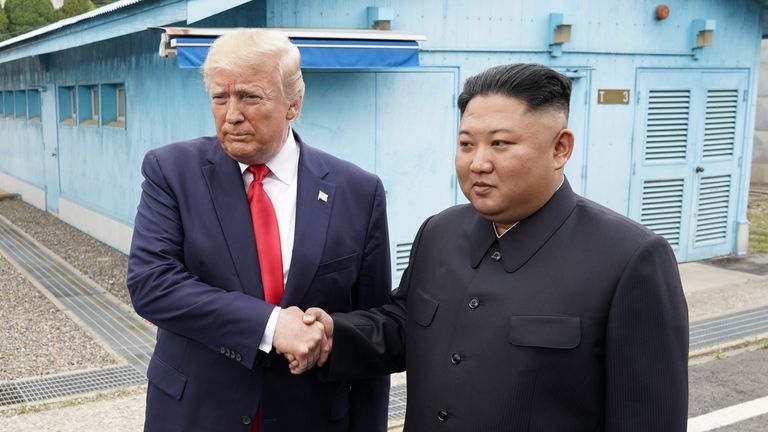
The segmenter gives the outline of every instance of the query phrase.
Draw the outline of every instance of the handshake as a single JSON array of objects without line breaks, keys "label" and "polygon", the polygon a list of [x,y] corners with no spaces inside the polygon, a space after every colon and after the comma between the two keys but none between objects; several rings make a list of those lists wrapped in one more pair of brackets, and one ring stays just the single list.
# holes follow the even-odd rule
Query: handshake
[{"label": "handshake", "polygon": [[331,352],[333,339],[333,320],[326,312],[319,308],[310,308],[303,312],[297,307],[293,306],[288,308],[280,310],[273,339],[273,345],[278,354],[282,354],[288,360],[291,373],[298,375],[312,368],[316,364],[321,367],[327,360]]}]

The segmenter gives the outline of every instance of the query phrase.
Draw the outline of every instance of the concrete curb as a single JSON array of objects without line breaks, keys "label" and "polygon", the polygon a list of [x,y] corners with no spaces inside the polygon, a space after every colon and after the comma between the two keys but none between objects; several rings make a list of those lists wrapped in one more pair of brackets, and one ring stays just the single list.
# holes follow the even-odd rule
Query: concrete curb
[{"label": "concrete curb", "polygon": [[724,343],[706,347],[693,351],[689,353],[689,366],[703,363],[712,360],[717,359],[724,354],[733,354],[744,351],[751,350],[752,348],[759,349],[768,348],[768,332],[729,341]]}]

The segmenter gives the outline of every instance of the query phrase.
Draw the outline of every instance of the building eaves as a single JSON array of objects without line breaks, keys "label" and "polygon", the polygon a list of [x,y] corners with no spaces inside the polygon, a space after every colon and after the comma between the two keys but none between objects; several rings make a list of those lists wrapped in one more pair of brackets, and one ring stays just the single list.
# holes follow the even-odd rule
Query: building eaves
[{"label": "building eaves", "polygon": [[115,11],[124,7],[139,3],[144,0],[119,0],[119,1],[109,4],[85,13],[68,18],[63,19],[48,25],[4,41],[0,43],[0,51],[6,47],[17,44],[26,40],[35,38],[65,27],[70,26],[79,22],[86,20]]}]

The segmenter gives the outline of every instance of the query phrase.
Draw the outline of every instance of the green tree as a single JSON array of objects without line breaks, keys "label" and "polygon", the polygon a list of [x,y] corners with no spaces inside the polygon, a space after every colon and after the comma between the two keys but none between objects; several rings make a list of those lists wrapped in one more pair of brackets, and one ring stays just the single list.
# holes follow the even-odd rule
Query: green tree
[{"label": "green tree", "polygon": [[39,28],[57,20],[58,16],[51,3],[50,0],[7,0],[5,7],[5,11],[9,22],[8,29],[13,36]]},{"label": "green tree", "polygon": [[62,7],[57,11],[59,19],[67,18],[87,12],[95,8],[94,3],[90,0],[64,0]]},{"label": "green tree", "polygon": [[0,7],[0,41],[2,41],[9,38],[8,31],[8,20],[6,14],[6,13],[3,7]]},{"label": "green tree", "polygon": [[100,7],[114,2],[117,0],[93,0],[93,5],[94,3],[95,7]]}]

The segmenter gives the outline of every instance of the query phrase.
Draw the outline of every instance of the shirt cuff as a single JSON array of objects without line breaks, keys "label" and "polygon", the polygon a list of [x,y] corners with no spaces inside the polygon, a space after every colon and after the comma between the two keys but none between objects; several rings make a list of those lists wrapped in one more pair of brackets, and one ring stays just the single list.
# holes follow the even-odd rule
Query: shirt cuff
[{"label": "shirt cuff", "polygon": [[271,350],[273,345],[273,340],[276,327],[277,321],[281,308],[279,307],[275,307],[272,312],[269,318],[263,334],[262,339],[258,349],[268,354]]}]

